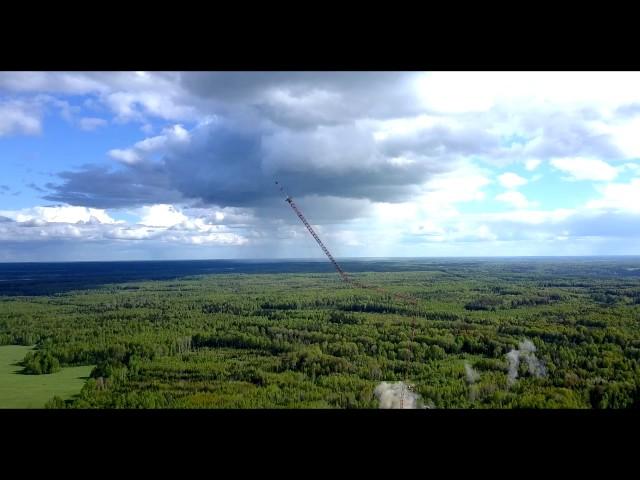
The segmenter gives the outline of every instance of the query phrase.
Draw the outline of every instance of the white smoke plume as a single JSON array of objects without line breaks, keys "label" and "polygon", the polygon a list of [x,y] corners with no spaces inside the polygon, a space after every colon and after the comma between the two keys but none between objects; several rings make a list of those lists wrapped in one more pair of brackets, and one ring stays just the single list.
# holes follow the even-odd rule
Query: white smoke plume
[{"label": "white smoke plume", "polygon": [[465,368],[466,380],[469,385],[469,398],[472,402],[476,400],[478,393],[478,386],[474,384],[480,379],[480,375],[469,363],[465,362],[464,366]]},{"label": "white smoke plume", "polygon": [[536,349],[535,345],[529,340],[524,340],[526,341],[520,343],[519,347],[528,366],[529,372],[533,375],[537,377],[541,377],[546,375],[546,369],[540,360],[536,357],[534,353]]},{"label": "white smoke plume", "polygon": [[509,366],[507,382],[510,386],[514,383],[517,378],[520,359],[520,351],[513,349],[509,353],[505,354],[509,363]]},{"label": "white smoke plume", "polygon": [[537,377],[542,377],[546,375],[546,368],[539,359],[535,356],[536,347],[530,340],[526,339],[519,343],[519,349],[512,349],[506,356],[509,363],[508,377],[507,381],[509,385],[512,385],[518,377],[518,371],[521,357],[527,362],[529,373]]},{"label": "white smoke plume", "polygon": [[535,346],[530,340],[526,339],[525,340],[519,343],[519,349],[521,352],[532,353],[536,351],[536,347]]},{"label": "white smoke plume", "polygon": [[465,368],[466,378],[467,382],[471,385],[478,381],[480,377],[480,374],[475,370],[473,368],[469,363],[465,362],[464,366]]},{"label": "white smoke plume", "polygon": [[386,382],[382,382],[375,388],[374,393],[379,401],[379,408],[384,409],[413,409],[428,408],[423,405],[420,395],[411,390],[412,386],[408,385],[403,382],[390,383]]}]

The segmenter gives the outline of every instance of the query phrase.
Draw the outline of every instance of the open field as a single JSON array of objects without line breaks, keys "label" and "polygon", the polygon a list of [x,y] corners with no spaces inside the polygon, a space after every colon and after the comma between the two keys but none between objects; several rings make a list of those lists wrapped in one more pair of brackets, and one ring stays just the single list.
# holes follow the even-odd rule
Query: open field
[{"label": "open field", "polygon": [[23,368],[16,364],[23,359],[27,352],[34,350],[27,346],[10,345],[0,347],[0,408],[42,408],[54,395],[66,400],[79,393],[93,367],[87,366],[67,367],[56,373],[43,375],[23,375],[19,373]]},{"label": "open field", "polygon": [[[640,260],[624,260],[435,261],[421,265],[421,270],[355,273],[360,281],[419,298],[419,306],[412,307],[378,292],[350,287],[330,273],[226,274],[183,277],[169,280],[124,282],[37,296],[0,296],[0,344],[33,344],[56,357],[63,367],[97,364],[73,407],[89,408],[378,408],[381,399],[374,392],[383,381],[411,383],[419,404],[439,408],[627,408],[640,406]],[[89,366],[56,374],[13,379],[23,381],[51,381],[68,394],[80,388]],[[0,347],[15,362],[25,355],[26,347]],[[33,395],[32,404],[42,404],[54,394]]]}]

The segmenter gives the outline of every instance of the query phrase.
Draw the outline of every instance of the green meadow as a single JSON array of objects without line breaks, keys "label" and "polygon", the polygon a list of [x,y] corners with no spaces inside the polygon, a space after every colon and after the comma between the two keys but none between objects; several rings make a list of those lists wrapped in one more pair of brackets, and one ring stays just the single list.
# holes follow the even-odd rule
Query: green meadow
[{"label": "green meadow", "polygon": [[56,373],[41,375],[26,375],[19,373],[22,369],[19,363],[29,351],[33,351],[33,347],[14,345],[0,346],[0,408],[43,408],[46,402],[54,396],[58,396],[64,399],[69,399],[80,392],[93,367],[87,366],[67,367]]}]

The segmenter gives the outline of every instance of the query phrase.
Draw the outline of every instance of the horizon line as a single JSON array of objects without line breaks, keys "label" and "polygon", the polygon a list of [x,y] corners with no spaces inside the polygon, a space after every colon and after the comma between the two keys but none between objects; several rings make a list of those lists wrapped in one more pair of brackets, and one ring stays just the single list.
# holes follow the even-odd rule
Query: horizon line
[{"label": "horizon line", "polygon": [[[189,259],[139,259],[105,260],[18,260],[0,261],[0,265],[6,264],[63,263],[111,263],[134,262],[195,262],[218,261],[251,261],[256,262],[260,261],[273,262],[303,261],[310,262],[327,262],[326,258],[304,257],[273,257],[269,258],[261,257],[245,257],[241,258],[211,258]],[[388,260],[427,260],[450,259],[546,259],[579,258],[640,258],[640,254],[611,254],[589,255],[506,255],[500,256],[496,255],[492,256],[417,256],[391,257],[387,256],[373,257],[335,257],[336,260],[347,261]]]}]

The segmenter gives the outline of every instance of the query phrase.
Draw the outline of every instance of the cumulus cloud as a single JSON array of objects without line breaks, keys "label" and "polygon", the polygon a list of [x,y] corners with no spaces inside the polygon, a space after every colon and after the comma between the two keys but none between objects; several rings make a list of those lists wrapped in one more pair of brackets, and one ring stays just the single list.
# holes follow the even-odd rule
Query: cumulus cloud
[{"label": "cumulus cloud", "polygon": [[[110,146],[104,153],[114,161],[64,169],[47,186],[46,200],[94,209],[136,208],[141,222],[109,229],[113,238],[170,238],[193,243],[224,242],[228,232],[210,228],[242,221],[242,237],[257,243],[288,236],[299,227],[272,182],[283,182],[316,225],[332,224],[324,235],[335,235],[335,243],[357,247],[363,243],[385,245],[394,253],[400,241],[427,255],[434,250],[419,250],[421,244],[478,243],[537,241],[584,238],[605,233],[629,237],[634,229],[622,227],[623,218],[635,223],[636,180],[619,180],[623,174],[637,175],[635,158],[640,154],[637,78],[637,73],[432,72],[59,72],[32,73],[7,72],[0,75],[0,90],[16,97],[0,104],[18,106],[35,120],[23,125],[0,114],[0,134],[38,132],[45,105],[57,109],[83,129],[100,128],[104,123],[140,122],[140,141]],[[594,197],[571,209],[541,209],[517,189],[531,181],[516,173],[515,167],[534,171],[549,163],[553,175],[597,183]],[[496,199],[513,210],[492,213],[482,208],[484,199]],[[81,116],[68,98],[83,95]],[[491,191],[492,183],[503,186],[506,192]],[[596,221],[609,222],[598,228]]]},{"label": "cumulus cloud", "polygon": [[296,129],[347,123],[359,118],[386,118],[419,114],[420,109],[415,102],[416,90],[413,82],[418,74],[411,72],[377,72],[373,74],[362,72],[190,72],[180,75],[180,84],[186,91],[212,106],[214,110],[227,112],[237,106],[247,109],[276,124],[287,128]]},{"label": "cumulus cloud", "polygon": [[[226,225],[212,223],[207,216],[192,217],[185,214],[178,208],[172,205],[151,205],[138,211],[139,221],[132,223],[113,219],[105,210],[82,207],[64,206],[42,206],[13,211],[0,211],[0,242],[25,242],[59,240],[105,241],[110,240],[146,240],[164,243],[203,245],[244,245],[250,240],[240,232],[233,231]],[[224,215],[214,215],[214,219],[222,220]]]},{"label": "cumulus cloud", "polygon": [[75,72],[5,72],[0,77],[0,87],[6,90],[20,92],[48,92],[70,94],[82,94],[91,92],[104,90],[104,82],[99,79],[100,75],[95,75],[91,73]]},{"label": "cumulus cloud", "polygon": [[8,101],[6,102],[0,102],[0,137],[18,134],[33,135],[41,132],[41,112],[34,106],[21,101]]},{"label": "cumulus cloud", "polygon": [[[492,247],[494,251],[486,250],[486,254],[496,255],[496,251],[503,251],[507,249],[514,254],[537,254],[541,255],[558,254],[574,255],[579,254],[606,254],[608,246],[616,244],[615,253],[628,254],[634,251],[634,239],[640,236],[639,212],[634,203],[625,209],[604,208],[603,203],[590,208],[560,209],[546,210],[524,209],[495,213],[483,213],[477,214],[463,213],[451,218],[442,217],[435,220],[416,220],[413,225],[411,234],[430,244],[428,252],[433,252],[434,243],[451,243],[474,240],[478,246],[481,241]],[[416,228],[424,224],[424,231]],[[390,235],[389,229],[385,232]]]},{"label": "cumulus cloud", "polygon": [[527,200],[526,196],[520,192],[516,191],[508,191],[503,193],[496,196],[496,200],[509,204],[517,208],[526,208],[533,204]]},{"label": "cumulus cloud", "polygon": [[[331,103],[335,97],[353,100],[333,103],[340,114],[350,107],[359,117],[364,109],[372,116],[381,116],[385,111],[393,116],[409,116],[412,112],[428,110],[443,113],[486,112],[490,109],[506,105],[531,110],[554,104],[561,110],[592,108],[598,111],[623,113],[633,112],[633,105],[639,103],[636,85],[640,80],[638,72],[377,72],[104,72],[5,72],[0,79],[0,88],[17,92],[39,92],[107,95],[120,92],[141,96],[134,101],[142,102],[146,93],[163,92],[167,105],[182,106],[197,98],[201,103],[206,100],[247,105],[276,105],[279,116],[287,103],[301,112],[310,110],[309,105],[320,106],[319,110],[331,111],[323,102]],[[171,109],[161,109],[161,99],[150,97],[146,108],[167,114],[171,113]]]},{"label": "cumulus cloud", "polygon": [[498,178],[501,185],[509,189],[513,189],[526,184],[528,180],[512,172],[506,172],[508,173],[501,174]]},{"label": "cumulus cloud", "polygon": [[638,94],[632,79],[639,77],[635,72],[615,72],[603,76],[595,72],[319,72],[6,72],[0,79],[0,89],[16,92],[42,92],[93,96],[122,120],[143,120],[148,115],[172,121],[197,120],[212,114],[265,120],[285,128],[293,129],[344,124],[360,119],[401,119],[428,114],[443,115],[459,114],[468,129],[477,124],[476,134],[484,136],[502,123],[519,124],[523,132],[535,132],[534,137],[543,136],[540,142],[529,145],[529,150],[563,151],[564,156],[571,155],[595,142],[600,152],[615,150],[606,135],[591,134],[584,120],[597,118],[638,101]]},{"label": "cumulus cloud", "polygon": [[171,227],[177,224],[187,221],[188,217],[181,212],[172,205],[162,204],[155,205],[147,206],[141,208],[142,217],[139,223],[146,226],[165,227]]},{"label": "cumulus cloud", "polygon": [[528,171],[532,171],[536,169],[542,162],[540,159],[527,159],[525,163],[525,167]]},{"label": "cumulus cloud", "polygon": [[[124,164],[122,169],[110,171],[102,167],[88,166],[82,171],[61,173],[64,183],[50,186],[55,191],[46,198],[71,203],[98,205],[105,207],[118,205],[126,196],[132,204],[148,203],[150,196],[154,203],[163,203],[159,197],[150,193],[162,185],[166,190],[167,199],[173,201],[176,193],[185,198],[223,206],[261,206],[278,198],[279,193],[272,184],[276,178],[297,194],[369,199],[377,201],[397,201],[411,196],[433,175],[451,168],[433,157],[407,152],[413,158],[410,163],[394,162],[382,149],[366,129],[347,126],[319,128],[311,132],[268,131],[234,127],[227,124],[210,123],[201,125],[190,132],[176,129],[169,133],[139,142],[131,148],[111,150],[110,154]],[[140,167],[147,154],[161,150],[163,156],[152,166]],[[110,199],[105,185],[115,183],[116,178],[119,186]]]},{"label": "cumulus cloud", "polygon": [[56,206],[39,206],[13,211],[0,211],[1,214],[17,222],[24,222],[36,220],[48,223],[87,223],[94,222],[108,224],[112,224],[117,222],[104,210],[85,207],[62,205]]},{"label": "cumulus cloud", "polygon": [[640,123],[640,117],[636,116],[630,117],[624,115],[616,117],[608,118],[603,118],[589,122],[588,123],[590,129],[600,135],[609,138],[613,144],[617,147],[619,154],[613,157],[606,158],[608,159],[615,160],[622,158],[636,158],[640,156],[640,140],[637,134]]},{"label": "cumulus cloud", "polygon": [[601,160],[593,158],[585,158],[578,157],[574,158],[553,158],[550,162],[553,167],[565,173],[569,174],[569,179],[574,180],[584,180],[607,181],[613,180],[618,174],[618,169]]},{"label": "cumulus cloud", "polygon": [[404,155],[408,152],[420,152],[424,155],[443,159],[458,155],[489,155],[500,154],[500,138],[498,134],[479,127],[470,121],[453,120],[439,116],[419,115],[421,116],[370,123],[374,133],[374,138],[379,141],[382,149],[388,156],[399,156]]},{"label": "cumulus cloud", "polygon": [[[497,121],[499,126],[518,140],[510,144],[509,148],[503,150],[500,154],[515,161],[544,160],[555,157],[594,157],[615,161],[625,156],[621,146],[613,134],[595,127],[603,122],[610,122],[609,115],[595,108],[562,109],[557,106],[545,105],[531,110],[525,109],[521,110],[514,106],[504,107],[499,112],[490,112],[485,122]],[[503,140],[511,142],[513,138],[506,136]]]},{"label": "cumulus cloud", "polygon": [[436,72],[422,75],[419,80],[424,105],[440,111],[455,113],[472,111],[485,112],[498,105],[508,104],[525,109],[531,109],[546,104],[557,105],[561,110],[586,108],[594,108],[605,111],[637,101],[638,95],[636,85],[640,78],[638,72],[629,75],[625,72],[540,72],[463,72]]},{"label": "cumulus cloud", "polygon": [[108,122],[104,119],[95,117],[84,117],[79,120],[79,125],[82,130],[88,131],[92,131],[97,129],[100,127],[106,126]]},{"label": "cumulus cloud", "polygon": [[113,149],[109,151],[109,155],[113,158],[127,164],[134,164],[140,161],[141,159],[140,155],[132,149]]},{"label": "cumulus cloud", "polygon": [[[517,254],[536,255],[563,254],[567,255],[602,254],[613,251],[620,254],[634,253],[634,238],[640,237],[639,204],[640,184],[636,178],[626,183],[611,183],[598,186],[599,196],[573,208],[560,208],[540,209],[538,204],[514,191],[503,192],[497,198],[513,208],[502,212],[465,211],[463,202],[442,203],[432,210],[427,209],[423,197],[401,204],[374,204],[375,227],[384,230],[386,239],[378,239],[368,231],[366,235],[385,245],[387,239],[391,253],[400,242],[410,249],[413,255],[458,255],[465,252],[464,243],[473,242],[475,255]],[[469,197],[473,196],[470,189],[460,188],[453,191],[466,193]]]},{"label": "cumulus cloud", "polygon": [[163,130],[161,135],[147,138],[136,143],[131,148],[123,149],[113,149],[109,151],[109,156],[126,164],[134,164],[146,160],[152,154],[161,151],[171,144],[184,144],[190,140],[190,133],[181,125],[178,124]]},{"label": "cumulus cloud", "polygon": [[128,207],[160,203],[180,203],[183,199],[183,195],[172,186],[166,167],[161,164],[150,164],[146,162],[134,162],[123,169],[114,169],[104,166],[88,165],[77,171],[64,171],[59,173],[57,177],[63,181],[59,183],[49,182],[46,186],[51,192],[42,198],[51,201],[100,208],[109,208]]},{"label": "cumulus cloud", "polygon": [[150,115],[169,120],[195,119],[197,110],[189,101],[189,94],[179,86],[179,74],[174,72],[7,72],[0,76],[0,89],[21,93],[32,92],[43,92],[51,94],[80,95],[91,95],[110,110],[118,121],[142,121]]},{"label": "cumulus cloud", "polygon": [[601,197],[597,199],[592,200],[587,203],[587,208],[598,209],[612,209],[618,211],[626,211],[640,214],[640,178],[635,178],[627,183],[611,183],[598,187]]},{"label": "cumulus cloud", "polygon": [[[536,153],[590,151],[615,152],[606,135],[590,136],[589,128],[575,115],[552,115],[541,109],[547,100],[543,99],[531,113],[507,120],[502,110],[511,95],[523,99],[526,88],[508,83],[524,77],[507,75],[497,83],[511,86],[498,92],[483,74],[477,78],[488,91],[476,98],[489,96],[496,109],[491,115],[477,114],[472,100],[459,105],[466,113],[455,117],[446,114],[451,108],[433,108],[431,114],[417,101],[425,96],[452,101],[452,86],[461,81],[473,90],[479,85],[469,80],[476,74],[420,73],[315,72],[219,73],[191,72],[180,74],[126,72],[120,74],[52,75],[49,88],[45,77],[33,78],[31,88],[94,93],[114,108],[122,118],[135,117],[135,105],[144,104],[148,114],[160,109],[166,117],[171,109],[161,109],[159,100],[152,100],[153,92],[162,91],[182,108],[197,107],[200,118],[214,118],[187,134],[193,137],[188,147],[178,148],[169,141],[171,132],[145,139],[130,147],[113,148],[108,154],[128,166],[142,162],[152,152],[162,157],[168,200],[173,201],[177,191],[182,197],[232,206],[257,205],[272,196],[268,185],[275,175],[304,194],[399,202],[420,194],[420,186],[435,174],[449,170],[463,157],[474,156],[505,159],[514,154],[529,159]],[[47,198],[76,202],[95,197],[91,192],[68,191],[74,179],[87,176],[81,172],[63,172],[68,181]],[[517,125],[521,130],[534,132],[515,150],[502,144],[503,125]],[[118,177],[146,196],[151,182],[126,168]],[[554,99],[565,98],[555,92],[547,76],[543,76],[544,94]],[[512,188],[523,181],[510,175],[504,179]],[[5,83],[17,88],[10,76]],[[149,198],[131,199],[138,204]],[[105,198],[105,206],[116,202]]]},{"label": "cumulus cloud", "polygon": [[92,95],[113,112],[119,121],[144,121],[148,115],[175,121],[194,120],[213,112],[221,112],[225,115],[246,113],[256,115],[288,128],[304,128],[320,124],[327,125],[346,122],[362,116],[385,117],[418,113],[412,81],[416,73],[380,72],[373,75],[363,72],[84,72],[6,72],[0,79],[0,89],[16,92],[42,92],[71,95]]},{"label": "cumulus cloud", "polygon": [[640,114],[640,103],[633,103],[629,104],[623,105],[616,109],[616,113],[617,113],[623,116],[628,117],[634,116]]}]

